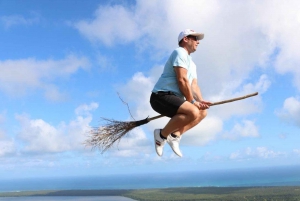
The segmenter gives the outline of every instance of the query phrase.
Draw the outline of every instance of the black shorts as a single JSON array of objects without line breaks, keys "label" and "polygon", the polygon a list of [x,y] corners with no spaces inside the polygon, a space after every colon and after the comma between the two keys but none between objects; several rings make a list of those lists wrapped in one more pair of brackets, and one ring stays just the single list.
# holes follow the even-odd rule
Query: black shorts
[{"label": "black shorts", "polygon": [[158,92],[156,93],[152,93],[150,99],[150,103],[153,109],[160,114],[171,118],[172,117],[176,115],[179,108],[185,101],[184,99],[175,95],[174,93],[170,92]]}]

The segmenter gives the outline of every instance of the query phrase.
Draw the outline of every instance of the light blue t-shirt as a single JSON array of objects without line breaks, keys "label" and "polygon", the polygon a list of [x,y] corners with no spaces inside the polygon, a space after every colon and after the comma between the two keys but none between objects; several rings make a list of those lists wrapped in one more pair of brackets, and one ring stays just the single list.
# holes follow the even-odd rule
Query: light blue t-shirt
[{"label": "light blue t-shirt", "polygon": [[175,66],[179,66],[184,68],[187,69],[187,77],[191,86],[192,80],[196,78],[197,78],[196,67],[196,66],[192,60],[192,58],[184,48],[180,47],[179,47],[173,51],[165,65],[164,68],[163,72],[157,83],[155,85],[152,91],[152,92],[165,91],[170,91],[174,93],[178,96],[184,98],[184,96],[180,90],[178,86],[178,84],[176,74],[174,68]]}]

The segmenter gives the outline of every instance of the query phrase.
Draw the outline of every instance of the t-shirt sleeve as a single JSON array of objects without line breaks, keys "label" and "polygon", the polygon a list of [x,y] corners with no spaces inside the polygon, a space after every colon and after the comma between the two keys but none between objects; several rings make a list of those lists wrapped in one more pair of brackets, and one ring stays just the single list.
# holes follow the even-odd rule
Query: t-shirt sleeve
[{"label": "t-shirt sleeve", "polygon": [[178,66],[188,69],[187,61],[187,57],[186,54],[183,54],[182,51],[174,51],[172,57],[172,63],[173,67],[176,66]]}]

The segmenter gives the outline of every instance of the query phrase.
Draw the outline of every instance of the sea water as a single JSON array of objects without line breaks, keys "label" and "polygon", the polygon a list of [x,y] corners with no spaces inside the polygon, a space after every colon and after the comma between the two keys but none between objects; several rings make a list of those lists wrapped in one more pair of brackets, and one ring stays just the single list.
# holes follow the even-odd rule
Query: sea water
[{"label": "sea water", "polygon": [[124,175],[106,176],[82,177],[50,178],[22,179],[6,180],[0,179],[0,192],[19,191],[53,190],[89,190],[122,189],[138,189],[161,188],[186,187],[207,187],[209,186],[224,187],[266,186],[300,186],[300,166],[295,166],[293,167],[278,167],[254,169],[228,170],[201,171],[193,172],[167,173],[145,174]]},{"label": "sea water", "polygon": [[46,197],[42,196],[30,196],[26,197],[10,197],[0,198],[0,201],[134,201],[134,200],[129,198],[118,196],[89,196],[91,197],[85,196],[50,196]]}]

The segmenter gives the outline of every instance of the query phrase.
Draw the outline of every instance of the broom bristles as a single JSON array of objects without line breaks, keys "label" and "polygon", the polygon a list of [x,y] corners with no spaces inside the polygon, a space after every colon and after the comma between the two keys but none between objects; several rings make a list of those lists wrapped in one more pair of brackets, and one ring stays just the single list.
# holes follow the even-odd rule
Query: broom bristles
[{"label": "broom bristles", "polygon": [[125,122],[123,121],[118,121],[111,119],[102,118],[103,120],[107,122],[106,125],[98,127],[93,128],[89,133],[88,139],[85,141],[85,145],[88,146],[92,147],[92,149],[96,148],[100,149],[102,153],[106,151],[107,149],[111,148],[114,143],[119,140],[130,131],[137,126],[136,122],[134,121]]}]

